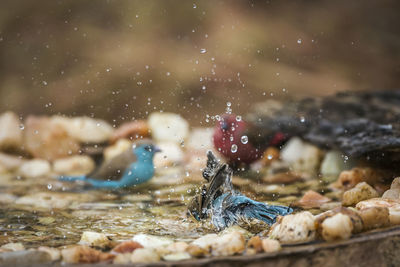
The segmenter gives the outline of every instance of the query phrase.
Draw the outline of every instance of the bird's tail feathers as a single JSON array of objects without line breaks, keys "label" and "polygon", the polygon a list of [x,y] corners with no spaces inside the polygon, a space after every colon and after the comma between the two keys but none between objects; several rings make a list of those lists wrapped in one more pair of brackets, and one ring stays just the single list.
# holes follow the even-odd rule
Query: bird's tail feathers
[{"label": "bird's tail feathers", "polygon": [[251,211],[250,210],[252,217],[253,217],[259,220],[261,220],[269,224],[271,224],[275,222],[277,217],[280,215],[285,215],[290,214],[293,210],[289,207],[274,205],[269,205],[262,203],[257,203]]},{"label": "bird's tail feathers", "polygon": [[70,182],[77,181],[82,181],[86,180],[86,176],[82,175],[83,176],[60,176],[58,179],[61,181],[66,181]]}]

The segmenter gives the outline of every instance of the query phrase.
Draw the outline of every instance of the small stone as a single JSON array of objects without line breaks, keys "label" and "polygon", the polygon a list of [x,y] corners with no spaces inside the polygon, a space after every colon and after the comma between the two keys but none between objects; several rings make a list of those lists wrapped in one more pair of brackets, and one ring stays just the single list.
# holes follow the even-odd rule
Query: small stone
[{"label": "small stone", "polygon": [[167,246],[173,243],[173,240],[169,238],[165,237],[151,235],[145,234],[138,234],[134,236],[132,240],[139,243],[140,244],[145,248],[155,248],[163,246]]},{"label": "small stone", "polygon": [[66,128],[59,124],[53,122],[49,117],[44,117],[28,116],[25,122],[24,146],[29,153],[36,157],[48,160],[51,160],[68,156],[78,153],[80,147],[78,143],[74,138],[70,136]]},{"label": "small stone", "polygon": [[354,187],[359,183],[364,181],[370,185],[374,185],[379,182],[384,182],[384,178],[388,175],[381,171],[376,169],[370,168],[353,168],[353,169],[341,172],[337,181],[334,186],[340,189],[346,190],[350,189]]},{"label": "small stone", "polygon": [[191,132],[186,143],[185,144],[185,148],[188,150],[205,151],[212,150],[213,148],[212,137],[214,132],[214,128],[193,128]]},{"label": "small stone", "polygon": [[127,264],[131,263],[131,258],[132,254],[130,253],[119,253],[121,254],[117,254],[113,261],[113,264],[123,264],[127,265]]},{"label": "small stone", "polygon": [[6,169],[8,171],[14,171],[20,167],[20,166],[27,161],[20,156],[8,155],[9,154],[0,153],[0,165]]},{"label": "small stone", "polygon": [[291,165],[295,171],[310,173],[315,173],[319,168],[322,153],[321,153],[320,149],[315,146],[305,143],[301,139],[297,137],[292,137],[286,144],[281,151],[281,159]]},{"label": "small stone", "polygon": [[191,243],[191,244],[199,247],[209,252],[213,244],[218,237],[218,235],[216,234],[209,234],[202,236]]},{"label": "small stone", "polygon": [[32,250],[24,250],[20,251],[4,252],[0,253],[0,265],[3,266],[30,266],[42,264],[47,263],[51,261],[51,256],[47,253],[42,251]]},{"label": "small stone", "polygon": [[257,254],[263,250],[262,243],[262,242],[259,236],[253,236],[247,243],[247,249],[254,249]]},{"label": "small stone", "polygon": [[95,164],[93,160],[88,156],[80,155],[77,155],[73,156],[61,159],[55,160],[53,164],[53,169],[57,174],[64,175],[69,175],[73,176],[78,175],[84,175],[89,173],[95,168]]},{"label": "small stone", "polygon": [[350,239],[353,228],[353,225],[349,216],[339,213],[335,214],[335,215],[324,220],[322,224],[322,237],[327,241],[331,241],[341,239]]},{"label": "small stone", "polygon": [[167,250],[173,253],[181,252],[185,252],[187,249],[189,245],[185,242],[176,242],[174,243],[173,243],[169,245],[168,244]]},{"label": "small stone", "polygon": [[310,190],[308,190],[304,195],[296,204],[296,205],[306,209],[314,208],[318,208],[322,206],[321,205],[330,201],[330,199],[314,191]]},{"label": "small stone", "polygon": [[233,225],[229,227],[224,229],[220,234],[222,235],[227,234],[234,232],[238,232],[242,234],[245,238],[246,239],[248,239],[254,236],[255,235],[246,229],[238,225]]},{"label": "small stone", "polygon": [[279,241],[273,239],[265,238],[267,239],[262,239],[262,249],[267,253],[271,253],[276,252],[281,250],[281,246],[279,242]]},{"label": "small stone", "polygon": [[23,244],[21,243],[9,243],[5,244],[0,247],[2,250],[9,251],[20,251],[25,250],[25,248]]},{"label": "small stone", "polygon": [[115,253],[130,253],[134,251],[135,249],[139,248],[143,248],[143,246],[137,242],[129,240],[130,241],[125,241],[117,245],[117,246],[113,248],[112,252]]},{"label": "small stone", "polygon": [[48,253],[50,256],[51,261],[56,261],[60,260],[61,256],[61,253],[59,249],[50,247],[42,246],[38,248],[38,251],[40,251]]},{"label": "small stone", "polygon": [[211,255],[209,249],[206,249],[197,245],[193,244],[189,244],[189,245],[186,251],[191,255],[194,257],[203,257]]},{"label": "small stone", "polygon": [[98,250],[96,250],[87,246],[77,245],[69,247],[68,247],[62,250],[61,251],[63,262],[68,263],[95,263],[103,261],[108,261],[112,260],[115,256],[115,255],[109,253],[105,253]]},{"label": "small stone", "polygon": [[154,164],[156,168],[157,168],[174,165],[178,165],[182,163],[184,158],[184,154],[179,144],[173,143],[169,143],[163,142],[165,143],[158,143],[157,145],[161,150],[161,152],[156,154],[154,157]]},{"label": "small stone", "polygon": [[192,258],[190,254],[186,252],[178,252],[174,253],[163,256],[163,260],[168,261],[178,261],[187,260]]},{"label": "small stone", "polygon": [[315,219],[313,215],[308,211],[304,211],[296,214],[292,214],[281,217],[278,217],[277,221],[271,228],[269,237],[273,239],[277,239],[280,243],[285,244],[291,244],[307,242],[314,240],[316,235],[316,230]]},{"label": "small stone", "polygon": [[36,178],[50,175],[51,170],[51,166],[49,162],[45,160],[41,159],[34,159],[26,162],[21,165],[18,171],[18,174],[26,178]]},{"label": "small stone", "polygon": [[358,184],[353,188],[345,192],[344,191],[342,202],[343,205],[348,206],[354,205],[363,200],[369,199],[373,198],[378,197],[378,194],[374,188],[373,188],[365,182],[362,182]]},{"label": "small stone", "polygon": [[357,203],[356,207],[358,210],[362,210],[367,208],[376,207],[384,207],[388,208],[389,212],[389,220],[391,225],[396,225],[400,224],[400,200],[398,199],[392,199],[372,198],[374,199],[370,199],[362,201],[358,203]]},{"label": "small stone", "polygon": [[279,160],[280,156],[280,150],[275,147],[268,147],[265,151],[262,157],[262,161],[264,166],[268,166],[272,163],[271,162]]},{"label": "small stone", "polygon": [[218,237],[212,245],[211,247],[212,249],[212,255],[217,256],[229,256],[242,253],[245,249],[245,239],[243,235],[239,232],[231,232]]},{"label": "small stone", "polygon": [[134,121],[121,124],[113,133],[110,139],[110,143],[115,143],[117,140],[124,139],[134,140],[149,137],[149,127],[147,122],[143,120],[138,120]]},{"label": "small stone", "polygon": [[15,113],[11,112],[6,112],[0,115],[0,149],[4,150],[5,149],[20,149],[22,145],[22,132],[20,128],[20,121],[18,117]]},{"label": "small stone", "polygon": [[337,214],[340,213],[349,217],[352,223],[352,233],[355,234],[360,233],[363,229],[363,223],[362,219],[357,212],[352,209],[353,208],[348,208],[340,206],[328,211],[319,214],[315,217],[316,219],[316,223],[317,231],[320,236],[322,236],[322,223],[328,218],[332,217]]},{"label": "small stone", "polygon": [[398,178],[394,178],[391,184],[390,190],[391,189],[396,189],[400,190],[400,177],[396,177]]},{"label": "small stone", "polygon": [[159,255],[156,253],[154,249],[150,248],[139,248],[135,250],[134,251],[131,256],[131,262],[136,263],[151,263],[158,262],[160,259]]},{"label": "small stone", "polygon": [[82,143],[101,143],[105,142],[110,139],[114,131],[113,127],[103,120],[90,118],[85,116],[83,117],[70,118],[58,116],[53,116],[52,121],[57,124],[64,127],[68,132],[69,136]]},{"label": "small stone", "polygon": [[320,172],[323,180],[327,182],[332,182],[336,180],[341,172],[345,170],[350,169],[354,163],[350,160],[345,161],[342,153],[338,151],[332,150],[326,153],[324,158],[321,164]]},{"label": "small stone", "polygon": [[179,144],[187,138],[189,133],[189,125],[187,121],[177,114],[163,112],[165,113],[152,113],[149,117],[148,122],[152,137],[158,142],[170,142]]},{"label": "small stone", "polygon": [[386,207],[371,207],[369,208],[365,208],[360,210],[358,213],[362,219],[364,227],[364,230],[368,230],[373,229],[385,227],[389,225],[390,225],[389,214],[389,209]]},{"label": "small stone", "polygon": [[384,194],[382,196],[383,199],[399,199],[400,197],[400,190],[396,188],[397,189],[390,189],[384,192]]},{"label": "small stone", "polygon": [[108,161],[109,160],[118,155],[119,155],[129,149],[132,149],[133,144],[131,141],[124,139],[119,139],[116,143],[111,146],[107,147],[104,151],[104,160]]},{"label": "small stone", "polygon": [[101,248],[102,249],[109,248],[112,246],[112,242],[105,234],[101,233],[94,232],[88,231],[86,231],[82,233],[81,239],[79,242],[80,245],[85,245],[93,247]]}]

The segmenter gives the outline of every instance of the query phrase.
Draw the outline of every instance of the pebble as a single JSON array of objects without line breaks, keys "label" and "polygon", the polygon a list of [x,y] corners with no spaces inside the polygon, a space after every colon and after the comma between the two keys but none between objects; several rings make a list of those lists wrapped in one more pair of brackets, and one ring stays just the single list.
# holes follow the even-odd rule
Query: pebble
[{"label": "pebble", "polygon": [[338,213],[333,216],[326,219],[322,222],[322,237],[327,241],[332,241],[340,239],[349,239],[351,236],[353,229],[353,225],[351,220],[350,217],[341,213]]},{"label": "pebble", "polygon": [[174,243],[173,243],[169,245],[168,244],[167,250],[173,253],[181,252],[185,252],[187,249],[189,245],[185,242],[176,242]]},{"label": "pebble", "polygon": [[160,260],[160,256],[158,255],[154,249],[150,248],[139,248],[135,250],[134,251],[131,256],[130,260],[134,263],[152,263],[156,262]]},{"label": "pebble", "polygon": [[157,148],[158,146],[161,150],[162,151],[154,155],[154,164],[156,168],[160,168],[162,167],[174,165],[178,165],[182,163],[184,159],[184,154],[181,148],[178,144],[170,142],[164,142],[162,143],[157,143]]},{"label": "pebble", "polygon": [[135,121],[127,122],[120,125],[112,134],[110,138],[110,143],[114,143],[119,140],[124,139],[135,140],[149,137],[149,127],[147,121],[143,120],[137,120]]},{"label": "pebble", "polygon": [[112,245],[112,241],[105,234],[101,233],[94,232],[88,231],[84,231],[81,236],[81,240],[79,242],[80,245],[85,245],[93,247],[102,248],[100,249],[110,248]]},{"label": "pebble", "polygon": [[162,257],[164,261],[178,261],[187,260],[192,258],[190,254],[186,252],[177,252],[175,253],[169,254]]},{"label": "pebble", "polygon": [[36,178],[45,176],[49,176],[51,172],[51,167],[50,163],[46,160],[42,159],[33,159],[23,163],[19,168],[18,170],[18,174],[26,178]]},{"label": "pebble", "polygon": [[0,149],[2,150],[7,149],[5,150],[14,149],[21,149],[23,139],[22,132],[20,128],[20,121],[18,117],[15,113],[8,111],[0,115]]},{"label": "pebble", "polygon": [[199,247],[207,251],[210,251],[213,244],[218,237],[218,235],[216,234],[207,234],[205,235],[200,237],[192,242],[191,244]]},{"label": "pebble", "polygon": [[342,153],[338,151],[332,150],[326,153],[323,160],[321,164],[320,172],[323,180],[326,182],[331,182],[336,181],[340,173],[345,170],[350,169],[354,164],[354,162],[350,160],[345,161]]},{"label": "pebble", "polygon": [[111,137],[114,130],[112,126],[105,121],[100,119],[94,119],[86,116],[80,117],[70,118],[59,116],[53,116],[51,119],[53,123],[57,124],[64,127],[68,132],[69,136],[81,143],[102,143],[108,141]]},{"label": "pebble", "polygon": [[392,199],[372,198],[374,199],[370,199],[362,201],[358,203],[357,202],[356,209],[361,210],[372,207],[384,207],[388,208],[389,212],[389,220],[391,225],[396,225],[400,224],[400,200],[398,199]]},{"label": "pebble", "polygon": [[24,140],[24,146],[28,152],[32,154],[35,157],[50,160],[61,158],[75,154],[77,154],[80,148],[79,144],[74,138],[70,136],[66,128],[59,124],[54,122],[49,117],[37,117],[32,115],[27,117],[25,121]]},{"label": "pebble", "polygon": [[165,237],[151,235],[145,234],[138,234],[134,236],[132,240],[139,243],[140,244],[145,248],[155,248],[165,246],[167,246],[173,243],[173,240],[169,238]]},{"label": "pebble", "polygon": [[373,188],[365,182],[362,182],[358,184],[353,188],[343,193],[342,204],[346,206],[349,206],[354,205],[363,200],[371,199],[372,198],[378,197],[378,194],[374,188]]},{"label": "pebble", "polygon": [[165,113],[153,113],[149,115],[148,121],[149,127],[151,131],[152,138],[158,142],[170,142],[174,143],[179,144],[187,138],[189,133],[189,125],[187,121],[177,114],[164,112]]},{"label": "pebble", "polygon": [[79,175],[84,175],[89,173],[95,168],[95,164],[93,160],[93,159],[88,156],[82,155],[76,155],[69,157],[55,160],[53,163],[53,171],[58,174],[63,175],[72,175],[70,176]]},{"label": "pebble", "polygon": [[20,251],[25,250],[25,248],[23,244],[18,242],[19,243],[8,243],[1,246],[0,249],[7,251]]},{"label": "pebble", "polygon": [[385,176],[386,176],[384,172],[379,170],[367,167],[357,167],[350,170],[343,171],[341,172],[337,181],[334,186],[340,189],[347,190],[355,187],[358,183],[362,182],[366,182],[371,185],[375,185],[377,183],[382,181]]},{"label": "pebble", "polygon": [[308,190],[304,195],[296,204],[296,205],[306,209],[315,208],[319,208],[321,205],[330,201],[330,199],[314,191],[310,190]]},{"label": "pebble", "polygon": [[112,260],[115,256],[115,255],[108,253],[103,252],[89,247],[88,246],[78,245],[74,245],[61,250],[61,253],[63,262],[68,263],[95,263],[103,261],[108,261]]},{"label": "pebble", "polygon": [[134,241],[128,240],[130,241],[125,241],[119,244],[113,248],[112,253],[121,253],[125,254],[126,253],[130,253],[134,251],[135,249],[139,248],[143,248],[143,246],[139,243]]},{"label": "pebble", "polygon": [[116,143],[112,145],[105,148],[104,153],[104,160],[108,161],[109,160],[118,155],[119,155],[127,150],[132,148],[133,143],[131,141],[124,139],[119,139]]},{"label": "pebble", "polygon": [[322,152],[317,147],[304,142],[298,137],[292,137],[286,144],[281,151],[280,156],[282,160],[290,164],[295,171],[310,173],[314,173],[318,170],[320,165]]},{"label": "pebble", "polygon": [[400,177],[396,177],[392,182],[389,190],[385,191],[383,195],[382,194],[382,198],[395,199],[399,199],[400,197]]},{"label": "pebble", "polygon": [[228,233],[217,237],[214,241],[211,246],[212,251],[212,255],[217,256],[229,256],[242,253],[245,249],[245,239],[242,233],[241,233],[237,231],[235,232]]},{"label": "pebble", "polygon": [[267,253],[271,253],[279,251],[282,249],[280,244],[279,241],[273,239],[265,238],[266,239],[262,239],[262,247],[263,251]]},{"label": "pebble", "polygon": [[3,153],[0,152],[0,165],[6,169],[8,171],[13,171],[19,168],[26,160],[19,156],[10,155]]},{"label": "pebble", "polygon": [[273,239],[277,239],[280,243],[285,244],[291,244],[307,242],[315,240],[316,235],[316,231],[315,218],[309,211],[304,211],[299,213],[287,215],[282,217],[278,217],[277,221],[271,228],[270,232],[269,237]]},{"label": "pebble", "polygon": [[0,253],[0,265],[5,266],[29,266],[42,264],[47,263],[51,261],[51,257],[47,252],[34,250],[24,250],[20,251],[4,252]]},{"label": "pebble", "polygon": [[358,211],[359,216],[361,217],[363,222],[364,230],[368,230],[373,229],[385,227],[389,225],[390,225],[389,213],[389,209],[386,207],[382,207],[374,206],[376,207],[371,207],[362,209]]},{"label": "pebble", "polygon": [[122,264],[127,265],[131,263],[131,258],[132,254],[130,253],[121,253],[116,255],[113,261],[113,264]]},{"label": "pebble", "polygon": [[247,243],[247,249],[254,249],[255,252],[258,253],[262,251],[263,251],[262,242],[261,238],[258,236],[253,236]]},{"label": "pebble", "polygon": [[61,253],[59,249],[50,247],[42,246],[38,248],[38,251],[40,251],[48,253],[50,256],[51,261],[57,261],[61,259]]},{"label": "pebble", "polygon": [[316,221],[317,231],[320,236],[322,236],[322,223],[328,218],[332,217],[337,214],[340,213],[349,217],[352,223],[352,233],[355,234],[360,233],[363,229],[363,223],[362,219],[359,215],[358,212],[351,208],[348,208],[340,206],[331,210],[322,213],[317,215],[316,217]]}]

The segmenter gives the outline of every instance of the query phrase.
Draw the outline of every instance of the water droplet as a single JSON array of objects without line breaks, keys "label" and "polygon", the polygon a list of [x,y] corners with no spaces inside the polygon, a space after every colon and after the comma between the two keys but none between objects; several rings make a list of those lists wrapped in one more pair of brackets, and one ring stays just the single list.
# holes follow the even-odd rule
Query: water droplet
[{"label": "water droplet", "polygon": [[273,156],[271,155],[269,155],[267,156],[268,160],[272,160]]},{"label": "water droplet", "polygon": [[169,76],[172,74],[169,72],[167,72],[166,75]]},{"label": "water droplet", "polygon": [[245,135],[241,137],[241,141],[243,144],[247,144],[248,142],[248,137]]},{"label": "water droplet", "polygon": [[48,190],[51,190],[52,188],[52,184],[48,184],[47,186]]},{"label": "water droplet", "polygon": [[302,39],[298,39],[297,42],[299,44],[303,43],[302,42]]},{"label": "water droplet", "polygon": [[194,2],[193,7],[194,9],[198,7],[197,6]]},{"label": "water droplet", "polygon": [[242,118],[239,114],[237,117],[236,115],[236,121],[238,121],[238,122],[242,120]]},{"label": "water droplet", "polygon": [[231,106],[231,102],[227,102],[226,104],[229,108]]},{"label": "water droplet", "polygon": [[206,90],[206,86],[204,84],[202,87],[202,90]]},{"label": "water droplet", "polygon": [[236,153],[238,149],[238,146],[236,144],[232,144],[231,148],[231,152],[234,153]]},{"label": "water droplet", "polygon": [[300,120],[303,124],[305,121],[305,117],[303,116],[302,117],[301,115]]},{"label": "water droplet", "polygon": [[201,48],[200,51],[201,54],[204,54],[208,51],[204,48]]}]

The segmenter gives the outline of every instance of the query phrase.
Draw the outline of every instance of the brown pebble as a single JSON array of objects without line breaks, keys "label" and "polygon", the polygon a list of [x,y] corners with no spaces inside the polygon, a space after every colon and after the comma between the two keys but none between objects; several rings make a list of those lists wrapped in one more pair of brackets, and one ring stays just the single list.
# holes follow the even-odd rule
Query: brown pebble
[{"label": "brown pebble", "polygon": [[262,244],[262,242],[259,236],[254,236],[249,240],[247,244],[247,248],[254,249],[257,253],[263,251]]},{"label": "brown pebble", "polygon": [[312,190],[308,190],[304,195],[296,204],[296,206],[300,206],[300,207],[308,209],[313,208],[319,208],[321,205],[330,201],[330,198],[324,196]]},{"label": "brown pebble", "polygon": [[135,249],[139,248],[143,248],[143,247],[140,243],[133,241],[126,241],[119,244],[115,247],[113,249],[111,252],[114,253],[130,253],[134,251]]},{"label": "brown pebble", "polygon": [[64,262],[69,263],[95,263],[103,261],[107,261],[111,260],[116,256],[114,255],[109,253],[105,253],[101,251],[85,246],[77,245],[79,246],[74,246],[66,248],[61,251],[62,257]]},{"label": "brown pebble", "polygon": [[135,140],[139,138],[144,138],[149,136],[149,128],[147,122],[143,120],[138,120],[136,121],[128,122],[121,125],[115,130],[110,139],[110,143],[114,143],[119,139],[125,138],[126,139]]}]

